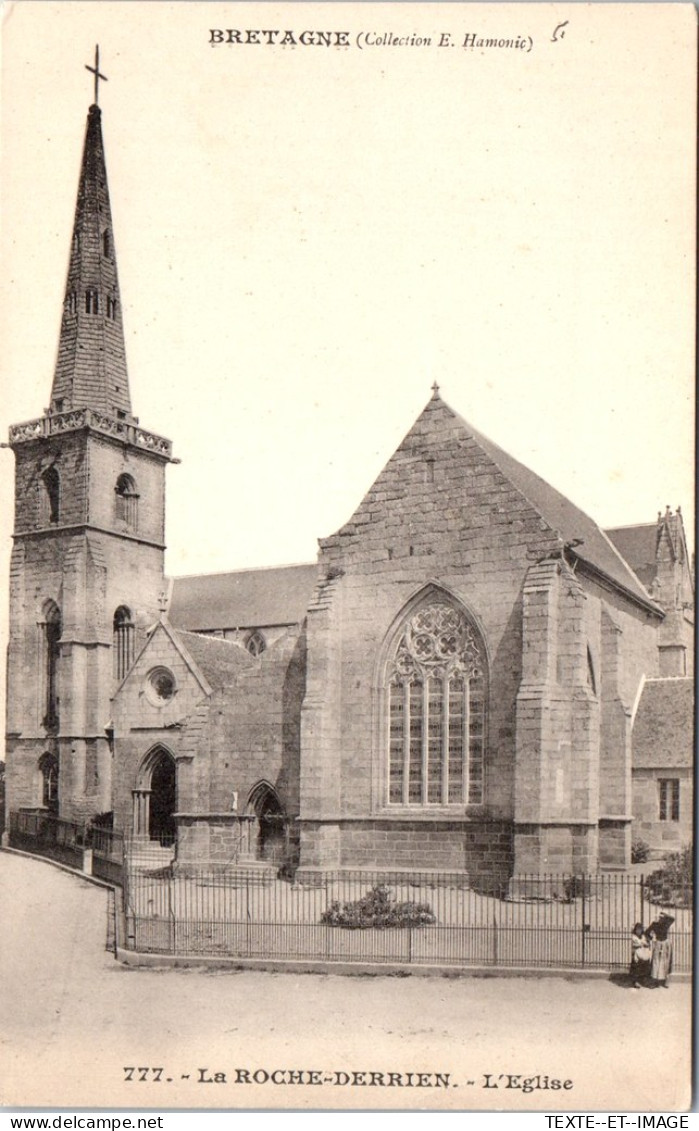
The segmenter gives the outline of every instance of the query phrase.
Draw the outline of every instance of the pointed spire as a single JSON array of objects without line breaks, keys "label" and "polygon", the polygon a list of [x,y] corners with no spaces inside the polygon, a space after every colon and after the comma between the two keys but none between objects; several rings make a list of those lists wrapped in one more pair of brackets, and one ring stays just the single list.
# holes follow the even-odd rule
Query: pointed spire
[{"label": "pointed spire", "polygon": [[[109,415],[132,420],[114,240],[99,106],[92,104],[88,114],[57,360],[51,396],[51,413],[88,407]],[[95,83],[100,77],[98,55],[95,62]]]}]

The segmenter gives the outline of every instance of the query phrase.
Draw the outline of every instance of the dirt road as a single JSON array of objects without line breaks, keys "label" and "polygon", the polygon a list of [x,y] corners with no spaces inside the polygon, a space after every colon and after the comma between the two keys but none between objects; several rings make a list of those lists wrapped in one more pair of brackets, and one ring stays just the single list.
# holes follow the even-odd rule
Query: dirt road
[{"label": "dirt road", "polygon": [[634,991],[613,981],[542,977],[504,978],[301,975],[247,971],[125,969],[106,950],[106,892],[45,862],[0,852],[1,1101],[7,1106],[166,1108],[171,1107],[368,1107],[463,1109],[519,1107],[526,1110],[683,1110],[689,1103],[691,987],[675,983],[668,990]]}]

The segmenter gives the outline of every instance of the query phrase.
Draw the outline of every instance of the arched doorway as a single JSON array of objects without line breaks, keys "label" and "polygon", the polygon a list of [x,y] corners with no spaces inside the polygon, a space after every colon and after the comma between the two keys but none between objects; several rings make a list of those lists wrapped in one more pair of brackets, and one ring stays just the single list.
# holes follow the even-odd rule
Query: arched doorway
[{"label": "arched doorway", "polygon": [[157,746],[144,759],[138,777],[138,784],[133,794],[134,804],[134,835],[139,838],[147,838],[164,846],[173,846],[176,838],[177,780],[176,763],[171,753],[163,747]]},{"label": "arched doorway", "polygon": [[260,782],[253,788],[248,799],[247,812],[255,815],[254,832],[250,847],[256,859],[277,864],[283,863],[287,849],[287,818],[275,789],[267,782]]}]

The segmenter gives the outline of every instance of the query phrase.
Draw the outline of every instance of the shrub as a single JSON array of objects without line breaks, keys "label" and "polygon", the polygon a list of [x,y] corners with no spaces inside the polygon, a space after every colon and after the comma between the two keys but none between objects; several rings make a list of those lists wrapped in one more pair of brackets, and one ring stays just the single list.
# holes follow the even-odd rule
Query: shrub
[{"label": "shrub", "polygon": [[691,907],[693,898],[693,847],[691,843],[680,851],[667,856],[662,866],[646,877],[644,883],[644,893],[649,902],[672,907]]},{"label": "shrub", "polygon": [[632,842],[631,851],[631,860],[632,864],[643,863],[649,859],[651,849],[648,843],[640,838]]},{"label": "shrub", "polygon": [[377,885],[356,901],[342,903],[335,901],[321,914],[321,922],[329,925],[354,929],[402,927],[415,927],[436,923],[436,918],[429,905],[408,901],[400,902],[392,898],[390,889],[384,885]]}]

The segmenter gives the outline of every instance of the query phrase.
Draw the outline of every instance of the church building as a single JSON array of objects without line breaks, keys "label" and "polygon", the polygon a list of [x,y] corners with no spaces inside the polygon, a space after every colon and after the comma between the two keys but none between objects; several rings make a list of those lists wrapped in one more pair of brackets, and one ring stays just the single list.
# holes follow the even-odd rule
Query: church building
[{"label": "church building", "polygon": [[348,522],[320,544],[316,563],[166,580],[164,572],[166,469],[173,457],[171,441],[142,428],[131,404],[100,108],[89,109],[53,387],[45,414],[9,429],[16,462],[16,501],[11,571],[7,698],[7,806],[112,827],[138,844],[174,845],[175,862],[284,867],[302,879],[320,870],[359,868],[459,871],[478,876],[626,868],[634,839],[644,838],[652,848],[678,847],[691,838],[693,585],[680,508],[650,524],[604,531],[576,506],[463,420],[434,389],[421,414]]}]

